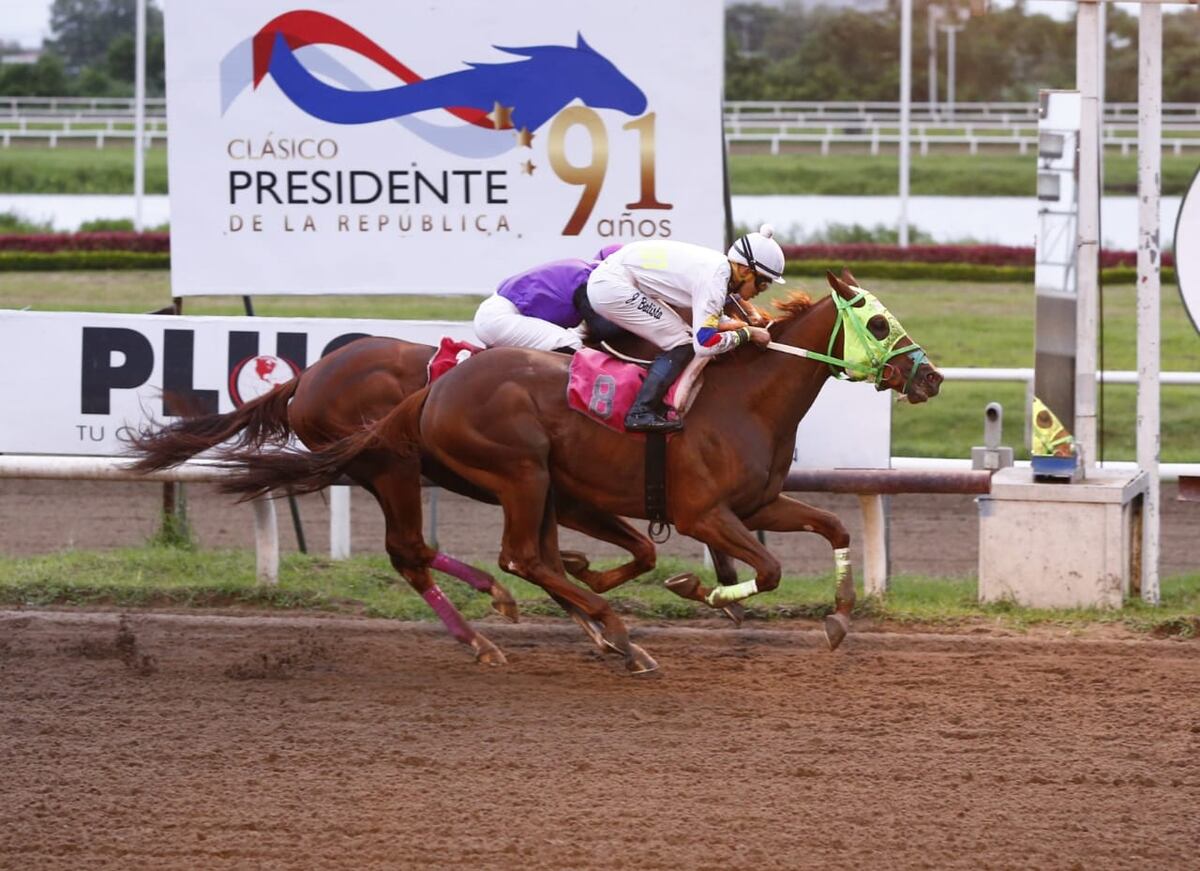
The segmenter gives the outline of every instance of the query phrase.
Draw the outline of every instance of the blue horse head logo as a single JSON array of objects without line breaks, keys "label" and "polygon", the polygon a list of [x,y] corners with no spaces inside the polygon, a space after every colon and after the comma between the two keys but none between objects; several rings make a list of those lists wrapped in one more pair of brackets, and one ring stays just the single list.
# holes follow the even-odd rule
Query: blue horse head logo
[{"label": "blue horse head logo", "polygon": [[[326,122],[344,124],[360,124],[401,117],[434,109],[446,109],[463,118],[465,109],[474,124],[485,127],[482,117],[499,105],[511,111],[511,125],[533,131],[577,99],[590,107],[616,110],[631,115],[643,114],[648,102],[642,90],[578,34],[575,45],[546,45],[497,49],[523,59],[504,63],[475,63],[466,69],[427,79],[419,78],[358,31],[322,13],[294,12],[275,19],[254,37],[256,81],[259,69],[270,75],[286,96],[303,111]],[[407,84],[380,90],[352,90],[335,87],[318,78],[303,65],[292,49],[320,43],[335,44],[356,51],[388,68],[405,70]],[[509,126],[496,119],[495,128]]]}]

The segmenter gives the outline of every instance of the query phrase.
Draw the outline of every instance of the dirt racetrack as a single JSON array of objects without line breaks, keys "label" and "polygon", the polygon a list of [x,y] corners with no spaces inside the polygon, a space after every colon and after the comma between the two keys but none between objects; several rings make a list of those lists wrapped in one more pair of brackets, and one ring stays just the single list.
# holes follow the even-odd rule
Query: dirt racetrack
[{"label": "dirt racetrack", "polygon": [[486,630],[511,658],[506,668],[477,667],[455,643],[424,625],[326,618],[133,614],[120,627],[117,613],[0,611],[0,868],[479,868],[496,869],[1087,868],[1195,868],[1200,839],[1200,643],[855,633],[832,655],[812,631],[635,628],[635,635],[664,665],[660,678],[630,679],[592,649],[572,625],[488,625]]}]

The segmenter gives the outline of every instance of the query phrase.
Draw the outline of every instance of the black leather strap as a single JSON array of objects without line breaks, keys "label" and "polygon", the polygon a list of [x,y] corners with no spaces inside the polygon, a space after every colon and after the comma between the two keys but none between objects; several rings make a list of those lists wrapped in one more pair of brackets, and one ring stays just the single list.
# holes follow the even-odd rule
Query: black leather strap
[{"label": "black leather strap", "polygon": [[[667,437],[665,433],[647,433],[645,455],[645,505],[647,516],[650,521],[650,537],[660,543],[670,536],[667,512],[666,456]],[[666,536],[660,537],[665,529]]]}]

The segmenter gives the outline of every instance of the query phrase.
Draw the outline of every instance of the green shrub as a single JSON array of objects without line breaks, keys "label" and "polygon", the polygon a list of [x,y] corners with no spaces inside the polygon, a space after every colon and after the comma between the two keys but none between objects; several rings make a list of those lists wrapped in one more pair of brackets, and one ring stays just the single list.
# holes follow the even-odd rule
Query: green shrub
[{"label": "green shrub", "polygon": [[31,252],[0,252],[0,271],[116,270],[126,270],[168,269],[170,264],[169,254],[163,253],[116,251],[60,251],[51,253]]}]

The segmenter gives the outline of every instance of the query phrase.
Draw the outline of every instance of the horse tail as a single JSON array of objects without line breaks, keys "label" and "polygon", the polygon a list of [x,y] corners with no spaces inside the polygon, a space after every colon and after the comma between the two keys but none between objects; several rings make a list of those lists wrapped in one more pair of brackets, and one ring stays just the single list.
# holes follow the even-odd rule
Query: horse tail
[{"label": "horse tail", "polygon": [[233,439],[236,446],[260,448],[266,443],[284,443],[292,433],[287,416],[288,404],[299,386],[299,377],[286,383],[228,413],[222,414],[214,413],[182,418],[167,426],[156,430],[146,425],[128,438],[127,453],[137,458],[131,467],[134,471],[145,473],[157,471],[178,465],[200,453]]},{"label": "horse tail", "polygon": [[419,475],[419,463],[415,462],[419,447],[419,418],[430,388],[426,387],[413,393],[383,418],[317,451],[309,451],[293,446],[262,452],[246,447],[232,446],[219,452],[218,464],[230,473],[217,484],[222,492],[239,496],[242,502],[276,491],[303,494],[319,491],[335,483],[349,471],[352,464],[363,465],[370,462],[385,463],[401,459],[413,459],[413,474]]}]

